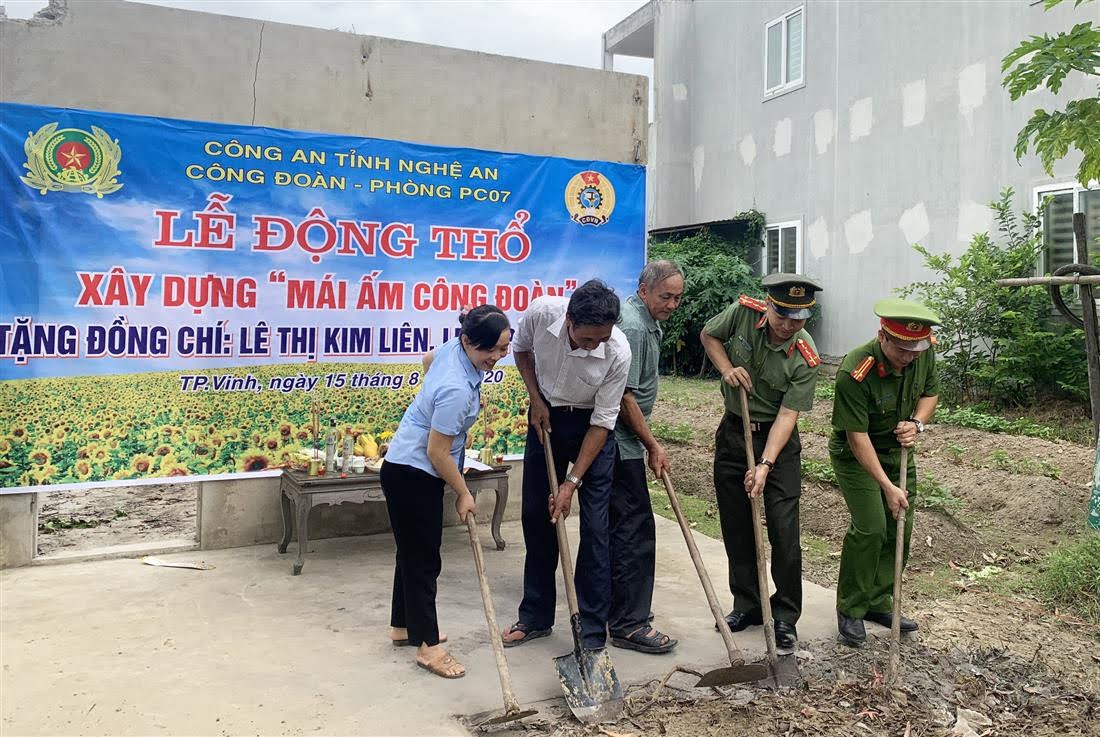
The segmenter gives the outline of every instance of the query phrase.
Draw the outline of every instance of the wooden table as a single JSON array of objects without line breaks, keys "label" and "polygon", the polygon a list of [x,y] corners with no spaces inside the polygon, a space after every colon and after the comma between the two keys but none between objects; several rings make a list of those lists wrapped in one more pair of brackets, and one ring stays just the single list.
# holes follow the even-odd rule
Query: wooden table
[{"label": "wooden table", "polygon": [[[304,556],[308,541],[308,523],[310,510],[320,506],[352,503],[385,502],[378,473],[369,472],[362,474],[349,473],[343,479],[339,473],[313,477],[304,472],[286,469],[281,476],[281,504],[283,527],[283,536],[278,545],[278,553],[286,553],[294,526],[298,531],[298,553],[291,575],[299,575],[304,565]],[[475,497],[480,489],[491,488],[497,492],[491,527],[492,535],[499,551],[506,547],[500,532],[500,528],[509,493],[508,474],[510,465],[497,465],[487,471],[470,471],[465,474],[468,486]]]}]

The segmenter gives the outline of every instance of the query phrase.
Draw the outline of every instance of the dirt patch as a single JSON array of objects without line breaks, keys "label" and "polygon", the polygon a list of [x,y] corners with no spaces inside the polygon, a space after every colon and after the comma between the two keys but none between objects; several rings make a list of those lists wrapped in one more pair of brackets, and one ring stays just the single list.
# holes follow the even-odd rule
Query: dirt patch
[{"label": "dirt patch", "polygon": [[[811,643],[802,665],[806,688],[782,693],[742,689],[714,698],[689,687],[691,678],[679,675],[646,713],[637,714],[649,691],[631,701],[635,715],[607,729],[619,735],[693,735],[742,734],[848,736],[853,735],[972,735],[1100,735],[1100,627],[1063,612],[1053,612],[1023,594],[1001,593],[994,580],[1038,563],[1053,546],[1081,533],[1086,515],[1095,449],[1084,445],[937,424],[920,439],[917,462],[922,488],[905,588],[905,606],[922,624],[920,639],[905,646],[903,680],[898,692],[886,693],[876,684],[887,662],[883,641],[860,652],[828,642]],[[678,489],[713,502],[713,435],[724,410],[713,382],[675,381],[675,392],[662,391],[653,417],[693,428],[690,442],[666,443]],[[801,509],[805,577],[821,585],[835,587],[842,541],[850,518],[837,486],[810,475],[805,469]],[[800,422],[804,458],[827,463],[832,401],[819,399]],[[547,720],[545,726],[561,737],[598,732],[581,729],[564,714],[564,721]],[[971,732],[956,726],[959,707],[983,714]],[[994,583],[975,577],[980,570],[993,570]]]},{"label": "dirt patch", "polygon": [[43,555],[149,541],[195,539],[197,534],[197,486],[185,484],[166,484],[73,491],[55,491],[40,495],[38,554]]},{"label": "dirt patch", "polygon": [[[736,687],[714,691],[692,688],[695,677],[676,674],[653,700],[655,682],[631,689],[622,719],[601,728],[584,727],[569,719],[562,705],[556,704],[521,729],[503,729],[496,735],[552,734],[558,737],[578,737],[582,735],[698,737],[705,735],[758,735],[836,737],[859,735],[960,737],[964,735],[1051,737],[1100,736],[1100,697],[1066,683],[1042,659],[1000,647],[933,647],[921,642],[904,643],[899,678],[891,689],[883,685],[888,658],[886,639],[877,639],[860,651],[829,642],[812,642],[796,655],[804,683],[800,687],[778,690]],[[964,719],[975,731],[964,731]]]},{"label": "dirt patch", "polygon": [[[913,565],[954,563],[965,566],[990,564],[990,558],[1003,562],[1039,559],[1052,545],[1081,530],[1090,492],[1095,449],[1067,442],[991,433],[946,425],[935,425],[923,436],[917,453],[918,479],[935,481],[944,492],[946,504],[916,510]],[[653,416],[692,427],[691,442],[666,442],[678,491],[713,501],[715,497],[712,478],[713,438],[723,410],[714,382],[698,382],[692,395],[692,382],[678,383],[678,391],[660,394]],[[838,553],[848,522],[848,513],[838,489],[833,485],[804,478],[801,512],[802,531],[825,540]],[[819,398],[811,411],[802,415],[803,458],[828,462],[827,442],[832,410],[832,401]],[[833,577],[823,585],[835,585],[835,568]]]}]

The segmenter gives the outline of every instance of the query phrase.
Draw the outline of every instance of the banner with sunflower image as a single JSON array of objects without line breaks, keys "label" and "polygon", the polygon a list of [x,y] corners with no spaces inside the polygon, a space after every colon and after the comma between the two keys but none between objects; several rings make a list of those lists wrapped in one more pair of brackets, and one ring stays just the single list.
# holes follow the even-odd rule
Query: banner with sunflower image
[{"label": "banner with sunflower image", "polygon": [[[568,296],[579,283],[598,276],[624,296],[632,291],[645,254],[644,167],[426,145],[347,136],[0,103],[0,419],[0,492],[52,484],[126,483],[142,479],[245,473],[286,467],[315,445],[314,418],[319,418],[322,438],[330,420],[364,447],[387,441],[421,383],[421,355],[457,334],[460,309],[492,301],[516,322],[531,300],[546,294]],[[526,430],[526,392],[510,359],[484,378],[485,411],[471,435],[498,456],[521,452]]]}]

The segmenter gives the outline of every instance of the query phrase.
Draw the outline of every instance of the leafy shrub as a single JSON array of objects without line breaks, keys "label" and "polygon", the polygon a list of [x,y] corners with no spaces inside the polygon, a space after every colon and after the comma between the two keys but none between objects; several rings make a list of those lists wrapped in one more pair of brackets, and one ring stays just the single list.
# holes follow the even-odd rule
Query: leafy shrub
[{"label": "leafy shrub", "polygon": [[762,217],[757,213],[747,213],[744,217],[750,224],[746,237],[738,243],[732,243],[705,231],[690,237],[650,245],[649,254],[650,259],[669,259],[680,265],[685,274],[685,295],[681,305],[663,325],[664,333],[661,355],[662,371],[680,375],[703,375],[710,367],[698,336],[706,321],[736,301],[741,293],[761,297],[764,293],[758,276],[745,257],[748,248],[759,246]]},{"label": "leafy shrub", "polygon": [[935,254],[919,244],[913,247],[924,257],[924,264],[939,280],[918,282],[897,291],[904,297],[916,296],[940,315],[943,324],[937,332],[943,398],[955,402],[991,401],[999,406],[1019,406],[1046,397],[1062,395],[1083,401],[1087,396],[1087,372],[1082,331],[1052,323],[1050,298],[1042,286],[1007,289],[996,286],[996,279],[1032,276],[1042,248],[1042,233],[1039,217],[1028,212],[1017,216],[1011,210],[1012,189],[1007,187],[990,207],[994,210],[1002,246],[995,243],[986,232],[974,235],[965,253],[957,258],[950,253]]}]

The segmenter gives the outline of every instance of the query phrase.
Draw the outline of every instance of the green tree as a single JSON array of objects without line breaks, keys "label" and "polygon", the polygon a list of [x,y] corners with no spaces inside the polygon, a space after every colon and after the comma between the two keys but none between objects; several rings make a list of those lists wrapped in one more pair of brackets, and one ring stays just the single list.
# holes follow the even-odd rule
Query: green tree
[{"label": "green tree", "polygon": [[[1066,77],[1074,71],[1095,78],[1100,72],[1100,28],[1090,20],[1075,24],[1071,30],[1053,35],[1031,36],[1002,60],[1003,84],[1014,102],[1041,86],[1057,95]],[[1018,135],[1015,151],[1018,160],[1023,158],[1033,146],[1048,175],[1053,176],[1053,164],[1066,156],[1071,146],[1084,155],[1076,176],[1083,187],[1093,180],[1100,180],[1100,83],[1096,96],[1069,101],[1063,110],[1037,109]],[[1045,11],[1061,4],[1064,0],[1045,0]],[[1075,9],[1093,0],[1074,0]]]}]

